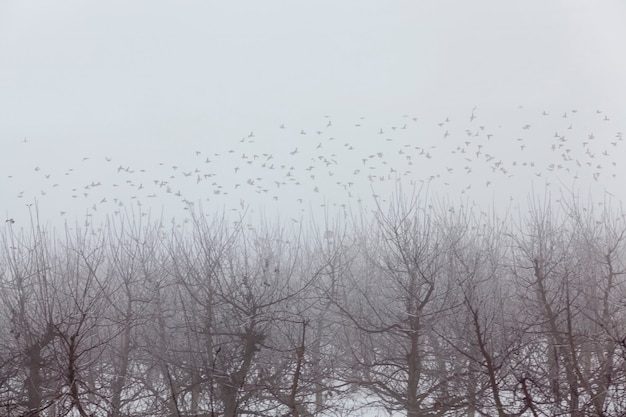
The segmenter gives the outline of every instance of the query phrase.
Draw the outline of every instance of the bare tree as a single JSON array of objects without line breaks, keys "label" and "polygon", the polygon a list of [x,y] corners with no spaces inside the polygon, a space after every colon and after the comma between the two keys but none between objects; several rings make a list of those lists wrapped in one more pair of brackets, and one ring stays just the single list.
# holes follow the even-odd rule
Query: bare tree
[{"label": "bare tree", "polygon": [[461,370],[459,379],[464,382],[462,387],[467,390],[467,414],[471,416],[479,415],[505,417],[520,416],[528,411],[532,413],[534,404],[523,394],[521,372],[518,366],[524,357],[524,330],[517,319],[520,310],[513,293],[513,286],[506,266],[507,230],[502,220],[495,218],[486,219],[486,213],[476,219],[471,211],[459,211],[457,215],[449,217],[451,221],[447,229],[457,231],[457,235],[451,242],[448,265],[450,275],[458,287],[461,303],[452,320],[441,322],[440,335],[456,350],[458,357],[454,362],[466,363],[465,375]]},{"label": "bare tree", "polygon": [[[288,406],[288,395],[274,384],[290,373],[292,369],[279,366],[285,354],[289,353],[289,363],[294,364],[294,360],[290,355],[300,346],[301,340],[292,349],[283,338],[301,323],[296,306],[313,279],[301,266],[297,235],[292,236],[279,228],[270,226],[263,229],[243,229],[240,224],[230,229],[224,218],[210,223],[200,213],[192,218],[193,229],[191,240],[179,235],[168,243],[171,275],[175,278],[179,309],[178,322],[181,335],[177,361],[168,362],[177,372],[171,372],[172,380],[177,387],[178,409],[181,414],[216,413],[233,416],[243,413],[256,413]],[[181,384],[177,375],[185,377],[191,384]],[[303,364],[301,356],[295,363]],[[189,393],[190,397],[179,395]]]},{"label": "bare tree", "polygon": [[97,384],[94,375],[101,367],[99,361],[108,341],[106,335],[99,333],[100,321],[108,308],[108,298],[105,294],[110,288],[107,281],[108,275],[105,269],[103,234],[95,235],[92,230],[76,228],[72,231],[66,229],[65,243],[62,247],[57,268],[53,271],[55,276],[52,301],[56,304],[53,325],[55,337],[54,347],[55,359],[54,368],[59,375],[60,391],[59,404],[68,404],[68,410],[75,409],[81,417],[86,417],[102,406]]},{"label": "bare tree", "polygon": [[13,358],[13,370],[7,370],[6,391],[5,403],[18,405],[26,409],[33,416],[49,406],[53,400],[53,385],[48,379],[47,370],[50,360],[50,347],[55,337],[54,321],[55,306],[50,297],[52,276],[55,260],[51,239],[45,230],[33,218],[30,231],[15,231],[9,223],[3,234],[3,263],[6,269],[3,278],[1,296],[3,310],[9,331],[10,339],[4,343],[9,348],[8,357]]},{"label": "bare tree", "polygon": [[105,333],[109,339],[103,362],[105,367],[102,371],[99,379],[102,392],[106,392],[109,397],[109,405],[107,413],[110,417],[118,417],[130,414],[137,415],[143,412],[150,413],[154,410],[138,409],[135,404],[142,401],[144,405],[150,402],[145,400],[145,396],[148,391],[143,383],[146,370],[152,366],[141,343],[143,337],[149,330],[147,324],[157,319],[150,308],[154,295],[151,283],[155,278],[152,273],[158,269],[159,247],[163,232],[160,222],[142,221],[140,214],[134,217],[130,216],[119,216],[115,219],[108,219],[105,225],[108,267],[108,274],[104,282],[98,281],[101,286],[109,288],[104,293],[110,306],[104,317],[100,332]]},{"label": "bare tree", "polygon": [[[528,376],[537,388],[533,400],[544,410],[550,409],[550,413],[570,413],[575,416],[580,414],[579,381],[573,369],[571,347],[567,342],[570,301],[576,288],[572,273],[575,260],[572,251],[572,238],[566,219],[555,212],[548,201],[541,201],[537,199],[531,207],[526,223],[518,228],[514,236],[513,271],[516,281],[520,283],[519,295],[526,303],[527,319],[535,325],[533,330],[537,335],[535,355],[541,355],[543,363],[541,368],[529,368]],[[545,369],[546,373],[538,374],[538,369]]]},{"label": "bare tree", "polygon": [[449,389],[449,385],[456,377],[440,347],[434,328],[438,320],[442,320],[454,307],[457,301],[453,298],[452,283],[444,273],[450,244],[449,231],[438,222],[439,216],[434,210],[419,204],[417,199],[407,200],[399,196],[387,213],[377,212],[375,221],[362,236],[363,254],[362,264],[344,284],[345,292],[336,302],[352,329],[348,333],[348,352],[354,360],[351,382],[365,388],[377,397],[380,403],[390,410],[404,410],[409,417],[443,415],[463,405],[464,397]]},{"label": "bare tree", "polygon": [[547,201],[534,200],[524,227],[519,227],[514,240],[513,271],[518,287],[518,295],[525,302],[529,329],[537,335],[532,343],[533,359],[527,366],[527,380],[533,385],[528,391],[541,414],[548,415],[567,413],[573,416],[594,415],[598,416],[619,415],[624,411],[615,408],[619,401],[606,402],[609,397],[618,398],[620,390],[614,383],[614,371],[621,368],[616,358],[620,328],[615,319],[623,314],[621,304],[613,297],[623,292],[624,254],[624,227],[622,217],[607,210],[598,218],[580,204],[575,197],[568,204],[553,208]]},{"label": "bare tree", "polygon": [[619,346],[626,332],[623,322],[624,314],[623,301],[626,291],[624,276],[626,275],[626,229],[624,213],[620,210],[613,210],[610,199],[600,203],[599,210],[585,209],[578,199],[572,198],[565,211],[572,222],[574,238],[574,251],[579,262],[575,273],[579,276],[580,297],[568,300],[567,342],[571,353],[571,362],[580,384],[585,409],[598,416],[622,415],[624,411],[623,390],[619,381],[624,379],[623,371],[624,358],[618,356]]}]

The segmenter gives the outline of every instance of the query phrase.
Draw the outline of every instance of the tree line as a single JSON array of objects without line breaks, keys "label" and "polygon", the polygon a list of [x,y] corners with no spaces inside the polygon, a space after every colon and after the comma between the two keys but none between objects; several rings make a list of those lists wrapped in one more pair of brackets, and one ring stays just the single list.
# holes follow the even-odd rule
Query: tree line
[{"label": "tree line", "polygon": [[108,219],[100,226],[47,228],[35,219],[28,228],[6,223],[0,234],[0,415],[107,417],[140,416],[293,416],[297,417],[357,415],[363,405],[410,417],[622,416],[626,411],[626,229],[624,213],[607,202],[583,202],[576,196],[553,204],[532,196],[528,211],[499,217],[476,208],[399,195],[386,207],[348,217],[330,218],[308,225],[267,221],[253,227],[218,214],[209,216],[190,209],[190,221],[181,227],[166,227],[161,221],[128,214]]}]

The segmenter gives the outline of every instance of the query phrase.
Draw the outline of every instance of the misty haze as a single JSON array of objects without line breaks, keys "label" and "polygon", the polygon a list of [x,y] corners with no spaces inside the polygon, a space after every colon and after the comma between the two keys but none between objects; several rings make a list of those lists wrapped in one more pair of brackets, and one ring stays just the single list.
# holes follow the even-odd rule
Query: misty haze
[{"label": "misty haze", "polygon": [[314,3],[189,1],[25,2],[7,0],[0,8],[0,416],[161,417],[267,416],[406,417],[623,417],[626,413],[626,225],[625,198],[626,61],[621,44],[626,37],[626,5],[611,0],[504,3],[493,0],[428,2],[324,1]]}]

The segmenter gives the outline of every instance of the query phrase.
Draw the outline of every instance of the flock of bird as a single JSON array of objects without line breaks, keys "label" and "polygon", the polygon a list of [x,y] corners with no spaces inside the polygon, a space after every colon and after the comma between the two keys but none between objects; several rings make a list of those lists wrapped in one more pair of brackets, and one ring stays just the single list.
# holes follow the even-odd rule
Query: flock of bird
[{"label": "flock of bird", "polygon": [[7,204],[6,222],[14,224],[20,207],[37,205],[39,213],[51,218],[68,218],[71,214],[92,217],[103,213],[114,217],[131,208],[145,216],[151,213],[184,213],[192,207],[213,208],[240,213],[250,208],[283,214],[295,222],[301,221],[302,214],[316,207],[341,209],[345,212],[356,205],[375,206],[375,202],[385,202],[397,188],[427,188],[435,194],[476,199],[513,198],[513,191],[529,190],[529,184],[555,188],[580,183],[603,187],[620,181],[620,155],[624,149],[622,132],[614,128],[611,117],[600,110],[582,112],[572,109],[556,113],[529,111],[521,107],[505,127],[497,120],[491,121],[476,108],[464,115],[449,116],[430,121],[415,115],[400,115],[390,122],[382,123],[363,116],[347,121],[324,116],[308,127],[277,123],[274,129],[248,132],[231,140],[204,140],[205,146],[186,149],[185,143],[180,143],[180,152],[163,154],[159,160],[152,160],[145,155],[117,155],[115,149],[104,155],[86,155],[77,157],[73,166],[62,167],[53,159],[31,160],[32,149],[38,146],[37,139],[26,138],[14,144],[17,156],[20,146],[24,148],[20,161],[24,172],[4,174],[4,200],[15,204]]}]

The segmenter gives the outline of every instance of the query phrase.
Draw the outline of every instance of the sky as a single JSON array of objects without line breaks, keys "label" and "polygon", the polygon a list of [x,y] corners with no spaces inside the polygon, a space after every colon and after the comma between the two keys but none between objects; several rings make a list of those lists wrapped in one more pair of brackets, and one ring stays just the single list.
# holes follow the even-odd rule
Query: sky
[{"label": "sky", "polygon": [[584,195],[592,191],[601,199],[606,191],[624,201],[625,149],[620,133],[626,129],[626,56],[621,45],[626,37],[626,3],[621,1],[545,0],[506,2],[497,0],[387,1],[106,1],[76,1],[0,0],[0,214],[25,226],[35,204],[43,221],[58,225],[74,219],[133,211],[156,217],[184,216],[189,203],[208,212],[223,210],[238,216],[243,212],[278,216],[297,225],[311,211],[349,211],[387,201],[391,190],[423,193],[485,206],[523,200],[529,192],[574,190]]}]

